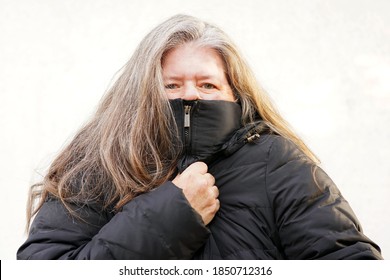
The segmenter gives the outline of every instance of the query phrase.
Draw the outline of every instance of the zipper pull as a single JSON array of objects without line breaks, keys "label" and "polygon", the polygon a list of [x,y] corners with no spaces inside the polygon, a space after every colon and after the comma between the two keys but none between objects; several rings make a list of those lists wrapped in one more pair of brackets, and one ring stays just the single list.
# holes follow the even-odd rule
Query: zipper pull
[{"label": "zipper pull", "polygon": [[185,105],[184,107],[185,111],[184,120],[184,127],[188,128],[189,126],[190,128],[190,116],[191,106],[189,105]]}]

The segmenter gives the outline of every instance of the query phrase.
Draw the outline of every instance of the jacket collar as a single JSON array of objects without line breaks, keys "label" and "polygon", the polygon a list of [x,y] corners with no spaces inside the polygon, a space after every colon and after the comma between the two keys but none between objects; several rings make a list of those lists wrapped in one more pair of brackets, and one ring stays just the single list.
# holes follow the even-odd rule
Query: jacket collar
[{"label": "jacket collar", "polygon": [[217,100],[207,100],[187,101],[180,99],[170,100],[171,106],[178,129],[180,142],[182,149],[182,153],[181,158],[178,163],[178,172],[182,171],[191,164],[197,161],[203,161],[207,164],[211,163],[221,152],[223,147],[241,126],[241,118],[242,112],[240,104],[233,102]]}]

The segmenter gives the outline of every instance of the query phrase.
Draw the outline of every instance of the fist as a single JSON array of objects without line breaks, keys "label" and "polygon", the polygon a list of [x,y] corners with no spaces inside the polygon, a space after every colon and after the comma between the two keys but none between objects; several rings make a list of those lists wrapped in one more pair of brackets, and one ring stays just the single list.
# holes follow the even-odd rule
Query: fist
[{"label": "fist", "polygon": [[219,191],[215,185],[215,178],[208,172],[208,168],[206,164],[202,162],[195,162],[189,166],[181,173],[176,176],[172,182],[178,187],[182,189],[187,200],[195,211],[200,214],[205,225],[211,222],[220,206],[220,203],[218,199]]}]

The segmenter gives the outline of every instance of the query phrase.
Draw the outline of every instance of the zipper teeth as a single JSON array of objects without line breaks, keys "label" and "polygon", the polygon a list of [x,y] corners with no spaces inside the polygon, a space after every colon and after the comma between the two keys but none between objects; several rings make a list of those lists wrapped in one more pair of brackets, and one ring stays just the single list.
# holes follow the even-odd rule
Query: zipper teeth
[{"label": "zipper teeth", "polygon": [[184,108],[184,140],[185,148],[189,153],[190,145],[190,125],[190,121],[191,105],[185,105]]}]

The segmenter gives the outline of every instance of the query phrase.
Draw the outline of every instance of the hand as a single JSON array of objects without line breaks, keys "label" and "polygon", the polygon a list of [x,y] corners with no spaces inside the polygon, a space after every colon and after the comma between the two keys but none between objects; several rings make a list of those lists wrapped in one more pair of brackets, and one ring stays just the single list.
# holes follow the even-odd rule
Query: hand
[{"label": "hand", "polygon": [[193,208],[200,214],[205,225],[211,222],[220,206],[220,203],[218,199],[219,191],[215,185],[215,178],[209,173],[207,173],[208,169],[207,165],[202,162],[195,162],[188,167],[181,173],[176,176],[172,182],[178,187],[182,189],[185,196]]}]

